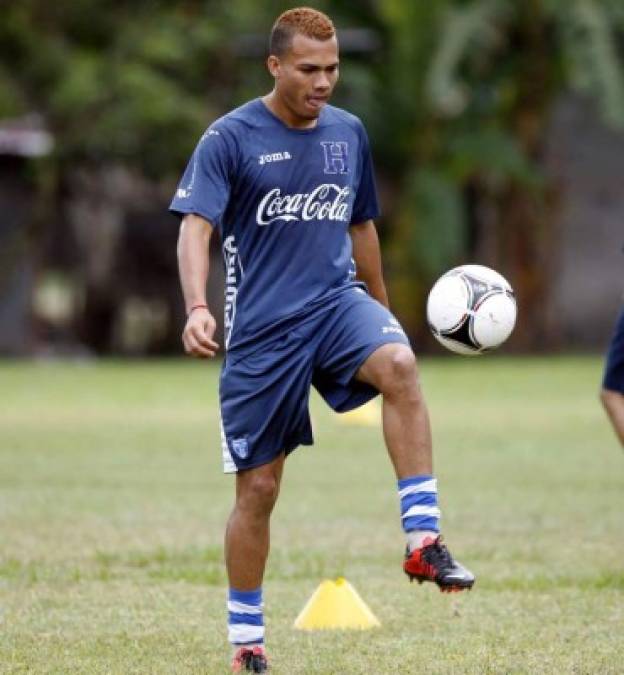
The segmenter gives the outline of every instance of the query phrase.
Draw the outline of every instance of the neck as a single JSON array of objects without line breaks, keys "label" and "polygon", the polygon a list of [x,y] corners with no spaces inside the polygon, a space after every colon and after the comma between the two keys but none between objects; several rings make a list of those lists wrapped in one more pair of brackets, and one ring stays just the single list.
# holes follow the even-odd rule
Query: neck
[{"label": "neck", "polygon": [[316,127],[318,122],[318,118],[309,119],[300,117],[290,109],[280,98],[275,89],[261,99],[270,111],[289,127],[297,129],[310,129]]}]

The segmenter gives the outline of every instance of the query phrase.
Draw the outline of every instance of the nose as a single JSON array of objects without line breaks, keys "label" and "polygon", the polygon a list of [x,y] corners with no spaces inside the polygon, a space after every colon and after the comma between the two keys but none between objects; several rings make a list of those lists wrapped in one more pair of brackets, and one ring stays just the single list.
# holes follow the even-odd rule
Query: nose
[{"label": "nose", "polygon": [[328,77],[325,72],[321,72],[316,79],[314,85],[315,90],[322,91],[328,90],[330,87],[330,82]]}]

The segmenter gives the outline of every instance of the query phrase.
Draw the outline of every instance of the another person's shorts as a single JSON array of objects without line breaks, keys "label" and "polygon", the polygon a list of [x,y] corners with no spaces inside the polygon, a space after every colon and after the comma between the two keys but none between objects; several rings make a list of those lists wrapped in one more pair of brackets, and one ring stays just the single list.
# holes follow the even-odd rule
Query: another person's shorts
[{"label": "another person's shorts", "polygon": [[624,394],[624,308],[620,314],[613,337],[611,341],[607,355],[602,388],[619,392]]},{"label": "another person's shorts", "polygon": [[345,412],[364,404],[379,393],[374,387],[355,380],[354,376],[360,367],[377,348],[388,343],[410,344],[405,333],[391,312],[359,288],[351,288],[340,295],[328,305],[321,307],[299,321],[268,336],[245,350],[228,353],[221,372],[220,391],[224,471],[228,473],[255,467],[270,462],[282,452],[289,453],[301,444],[311,445],[313,441],[309,412],[310,385],[314,386],[329,405],[337,412]]}]

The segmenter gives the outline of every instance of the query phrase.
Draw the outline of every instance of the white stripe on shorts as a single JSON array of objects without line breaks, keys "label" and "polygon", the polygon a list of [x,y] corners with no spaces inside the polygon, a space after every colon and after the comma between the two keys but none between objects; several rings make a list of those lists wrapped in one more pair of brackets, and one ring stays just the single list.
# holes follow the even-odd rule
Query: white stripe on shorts
[{"label": "white stripe on shorts", "polygon": [[236,473],[237,469],[236,465],[233,460],[228,446],[224,430],[222,418],[220,418],[220,423],[221,443],[222,449],[223,469],[224,473]]}]

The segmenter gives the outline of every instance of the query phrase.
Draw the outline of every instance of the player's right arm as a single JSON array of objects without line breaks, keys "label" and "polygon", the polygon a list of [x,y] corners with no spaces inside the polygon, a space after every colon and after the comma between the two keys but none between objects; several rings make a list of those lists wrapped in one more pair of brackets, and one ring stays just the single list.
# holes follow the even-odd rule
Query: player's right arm
[{"label": "player's right arm", "polygon": [[210,222],[198,215],[189,213],[182,220],[178,241],[177,252],[180,280],[186,308],[187,320],[181,337],[187,354],[201,358],[213,358],[219,346],[213,339],[216,326],[216,321],[208,309],[206,299],[206,286],[209,268],[209,243],[213,228]]}]

